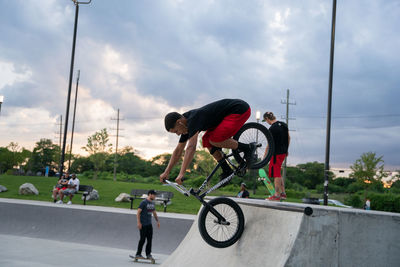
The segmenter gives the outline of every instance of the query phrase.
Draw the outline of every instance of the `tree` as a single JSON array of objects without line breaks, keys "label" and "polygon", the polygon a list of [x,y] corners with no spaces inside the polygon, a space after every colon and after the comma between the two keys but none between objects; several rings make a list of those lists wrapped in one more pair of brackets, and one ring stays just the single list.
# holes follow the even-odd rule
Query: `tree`
[{"label": "tree", "polygon": [[384,170],[384,165],[383,156],[377,157],[375,153],[371,152],[367,152],[362,154],[360,158],[356,160],[356,162],[350,167],[353,172],[349,177],[368,183],[374,180],[380,180],[385,177]]},{"label": "tree", "polygon": [[109,136],[105,128],[95,133],[87,138],[88,142],[86,146],[81,148],[90,154],[89,158],[92,162],[94,167],[94,175],[93,179],[96,180],[97,178],[98,171],[102,170],[105,164],[108,155],[112,150],[112,145],[108,144],[109,140]]},{"label": "tree", "polygon": [[36,144],[33,150],[32,155],[27,164],[29,169],[35,172],[39,171],[44,172],[45,167],[48,166],[52,169],[56,169],[58,167],[58,163],[60,158],[60,148],[57,144],[53,144],[51,139],[41,139]]},{"label": "tree", "polygon": [[12,169],[13,165],[12,160],[12,152],[7,149],[9,148],[4,147],[0,147],[0,173],[6,172],[7,170]]},{"label": "tree", "polygon": [[387,175],[384,172],[384,165],[383,156],[377,157],[376,153],[371,152],[367,152],[362,154],[360,158],[356,160],[356,161],[350,168],[354,171],[350,175],[351,178],[355,178],[358,182],[364,184],[365,190],[365,197],[368,189],[372,184],[381,183],[381,179]]},{"label": "tree", "polygon": [[12,164],[18,168],[25,162],[28,160],[31,155],[31,153],[30,151],[25,149],[26,148],[20,148],[18,144],[18,143],[11,142],[7,147],[10,152],[12,153],[11,156],[11,160]]},{"label": "tree", "polygon": [[[299,182],[301,185],[305,186],[310,189],[315,189],[318,184],[322,184],[324,180],[324,165],[323,163],[315,162],[307,162],[309,163],[302,164],[298,164],[297,166],[302,172],[301,178],[302,180],[303,181]],[[333,175],[333,172],[329,172],[330,179]]]}]

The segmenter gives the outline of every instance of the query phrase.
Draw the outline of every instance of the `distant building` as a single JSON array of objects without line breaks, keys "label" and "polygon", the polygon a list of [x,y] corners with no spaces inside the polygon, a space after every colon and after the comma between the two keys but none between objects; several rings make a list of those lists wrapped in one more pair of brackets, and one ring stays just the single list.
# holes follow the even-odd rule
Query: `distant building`
[{"label": "distant building", "polygon": [[329,170],[335,175],[334,179],[339,178],[350,178],[350,174],[353,172],[349,167],[348,169],[342,168],[330,168]]},{"label": "distant building", "polygon": [[[399,172],[395,171],[385,171],[385,172],[387,176],[382,179],[382,183],[383,182],[385,187],[390,188],[391,184],[396,181],[399,180],[398,175],[399,177]],[[332,179],[341,178],[350,178],[350,175],[353,171],[349,168],[330,168],[330,171],[336,176]]]}]

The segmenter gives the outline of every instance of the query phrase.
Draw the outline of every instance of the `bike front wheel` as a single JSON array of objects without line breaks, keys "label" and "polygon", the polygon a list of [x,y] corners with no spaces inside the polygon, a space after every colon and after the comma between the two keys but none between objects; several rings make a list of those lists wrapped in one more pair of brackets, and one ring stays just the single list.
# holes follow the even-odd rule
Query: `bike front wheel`
[{"label": "bike front wheel", "polygon": [[208,202],[226,221],[221,221],[212,213],[211,209],[206,206],[204,206],[200,214],[198,224],[200,233],[203,239],[210,245],[217,248],[225,248],[234,244],[242,235],[245,221],[243,213],[239,205],[234,201],[228,198],[215,198]]},{"label": "bike front wheel", "polygon": [[[238,132],[234,135],[233,139],[239,142],[247,144],[255,142],[257,144],[256,155],[256,160],[252,163],[251,169],[259,169],[265,166],[270,160],[274,152],[274,144],[272,135],[268,129],[264,125],[257,123],[251,122],[243,125]],[[243,162],[244,153],[237,150],[233,150],[233,154],[236,161],[239,163]]]}]

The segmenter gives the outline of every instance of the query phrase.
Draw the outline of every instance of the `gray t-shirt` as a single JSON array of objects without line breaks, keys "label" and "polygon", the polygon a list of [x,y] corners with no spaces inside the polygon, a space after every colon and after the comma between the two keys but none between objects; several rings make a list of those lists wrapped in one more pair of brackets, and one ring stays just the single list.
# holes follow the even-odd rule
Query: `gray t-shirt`
[{"label": "gray t-shirt", "polygon": [[152,214],[155,209],[155,203],[146,199],[145,199],[140,203],[139,208],[142,210],[140,216],[140,221],[142,224],[143,225],[150,225],[151,223]]}]

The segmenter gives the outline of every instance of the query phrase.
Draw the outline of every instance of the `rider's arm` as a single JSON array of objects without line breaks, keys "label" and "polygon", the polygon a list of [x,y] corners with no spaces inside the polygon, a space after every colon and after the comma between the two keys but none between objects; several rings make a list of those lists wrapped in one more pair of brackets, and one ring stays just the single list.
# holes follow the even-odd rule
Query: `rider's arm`
[{"label": "rider's arm", "polygon": [[137,210],[137,217],[136,215],[137,219],[137,225],[140,230],[142,227],[140,219],[141,214],[142,210],[143,209],[139,208]]},{"label": "rider's arm", "polygon": [[169,174],[172,169],[177,163],[181,157],[183,152],[186,145],[186,142],[181,142],[183,143],[178,143],[178,144],[172,154],[168,165],[164,172],[165,173]]},{"label": "rider's arm", "polygon": [[196,151],[197,141],[198,137],[198,133],[195,134],[195,135],[191,137],[188,141],[188,145],[187,145],[185,153],[184,158],[179,175],[179,177],[183,177],[185,175],[186,171],[192,160]]}]

